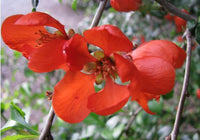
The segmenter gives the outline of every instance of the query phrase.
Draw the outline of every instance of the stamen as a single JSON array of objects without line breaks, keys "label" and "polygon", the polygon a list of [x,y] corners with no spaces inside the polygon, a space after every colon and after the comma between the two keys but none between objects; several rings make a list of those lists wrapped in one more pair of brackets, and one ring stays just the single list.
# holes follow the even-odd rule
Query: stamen
[{"label": "stamen", "polygon": [[40,36],[40,38],[36,40],[36,44],[38,44],[34,46],[38,47],[43,44],[45,43],[49,43],[48,42],[59,37],[60,37],[62,36],[56,33],[53,34],[49,33],[46,31],[39,30],[38,32],[35,32],[35,36],[36,35]]},{"label": "stamen", "polygon": [[[94,74],[98,77],[96,77],[96,82],[98,82],[98,83],[95,84],[100,84],[99,82],[102,82],[104,78],[105,79],[108,76],[112,76],[115,80],[116,76],[115,77],[117,69],[113,60],[109,57],[104,57],[100,59],[95,63],[97,64],[96,69]],[[102,79],[100,81],[99,79],[99,75]]]}]

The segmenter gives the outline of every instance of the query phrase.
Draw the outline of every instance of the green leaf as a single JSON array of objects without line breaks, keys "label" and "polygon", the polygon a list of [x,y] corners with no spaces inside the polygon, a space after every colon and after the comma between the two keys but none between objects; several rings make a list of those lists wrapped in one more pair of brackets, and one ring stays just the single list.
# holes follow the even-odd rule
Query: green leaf
[{"label": "green leaf", "polygon": [[13,114],[14,115],[13,113],[12,115],[12,110],[14,114],[16,111],[18,114],[19,112],[19,114],[24,120],[25,116],[24,118],[25,114],[18,106],[17,106],[13,103],[11,103],[11,119]]},{"label": "green leaf", "polygon": [[157,113],[161,113],[163,106],[162,98],[161,97],[159,104],[157,101],[153,100],[148,103],[148,105],[151,111]]},{"label": "green leaf", "polygon": [[2,139],[3,140],[17,140],[30,138],[31,139],[36,139],[39,137],[35,135],[14,135],[12,136],[7,136]]},{"label": "green leaf", "polygon": [[14,57],[17,59],[19,59],[22,55],[20,52],[14,51]]},{"label": "green leaf", "polygon": [[74,11],[78,10],[77,9],[77,0],[73,0],[72,5],[73,6],[71,6]]},{"label": "green leaf", "polygon": [[113,130],[105,129],[104,128],[101,134],[101,136],[105,139],[112,140],[113,138],[112,133],[113,135]]},{"label": "green leaf", "polygon": [[105,125],[103,121],[103,120],[100,119],[101,116],[98,115],[94,113],[90,113],[90,115],[86,118],[84,119],[84,123],[90,125],[94,125],[95,124],[100,126],[104,126]]},{"label": "green leaf", "polygon": [[27,96],[31,96],[31,91],[30,84],[26,82],[22,83],[22,85],[20,87],[19,91],[23,94]]},{"label": "green leaf", "polygon": [[118,126],[114,128],[113,133],[113,137],[116,138],[118,137],[123,130],[124,128],[124,124],[122,124],[118,125]]},{"label": "green leaf", "polygon": [[24,73],[26,77],[28,77],[33,76],[34,72],[30,70],[30,69],[26,67],[24,70]]},{"label": "green leaf", "polygon": [[173,95],[173,91],[171,91],[171,92],[165,95],[162,95],[163,99],[168,100],[172,98],[174,94]]},{"label": "green leaf", "polygon": [[195,30],[195,38],[200,45],[200,24],[199,22]]},{"label": "green leaf", "polygon": [[1,57],[0,60],[1,58],[1,63],[2,65],[5,64],[5,47],[2,47],[1,50]]},{"label": "green leaf", "polygon": [[24,118],[25,114],[18,106],[17,106],[13,103],[12,102],[10,106],[11,110],[11,120],[13,120],[17,122],[19,124],[24,128],[28,130],[31,134],[36,135],[38,135],[38,132],[31,128],[31,127],[25,120],[25,116]]},{"label": "green leaf", "polygon": [[1,112],[2,114],[5,110],[5,104],[1,102]]},{"label": "green leaf", "polygon": [[8,130],[11,129],[16,125],[17,125],[17,122],[13,120],[8,120],[5,125],[1,128],[1,133],[3,133]]}]

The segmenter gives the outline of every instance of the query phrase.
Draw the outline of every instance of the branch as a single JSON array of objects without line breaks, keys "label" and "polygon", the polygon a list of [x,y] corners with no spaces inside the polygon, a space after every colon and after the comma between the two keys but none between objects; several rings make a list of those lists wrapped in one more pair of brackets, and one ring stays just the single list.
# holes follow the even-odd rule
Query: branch
[{"label": "branch", "polygon": [[99,22],[102,15],[107,2],[107,0],[100,0],[99,6],[94,17],[91,25],[90,28],[92,28],[98,25]]},{"label": "branch", "polygon": [[117,140],[119,140],[123,134],[127,132],[131,126],[131,125],[135,119],[138,114],[142,111],[142,108],[140,107],[136,109],[136,110],[132,115],[127,124],[123,130],[118,137]]},{"label": "branch", "polygon": [[164,10],[166,10],[171,13],[177,16],[182,18],[183,19],[187,21],[192,20],[193,20],[197,21],[197,18],[193,16],[183,12],[179,9],[167,1],[165,0],[154,0],[156,1],[166,9]]},{"label": "branch", "polygon": [[181,93],[181,95],[178,106],[177,111],[176,118],[174,123],[174,127],[172,131],[170,136],[166,139],[168,140],[173,139],[171,140],[176,140],[178,135],[180,126],[180,122],[182,115],[184,104],[185,100],[188,95],[187,88],[188,90],[189,80],[190,71],[191,59],[192,41],[191,37],[191,33],[188,28],[187,28],[184,34],[186,35],[187,45],[187,50],[186,65],[184,79],[183,85]]},{"label": "branch", "polygon": [[53,139],[51,135],[50,129],[51,129],[52,124],[55,114],[52,107],[51,106],[49,113],[47,121],[43,129],[42,130],[41,134],[39,138],[39,140],[46,140],[48,136],[49,137],[51,138],[48,138],[48,140]]}]

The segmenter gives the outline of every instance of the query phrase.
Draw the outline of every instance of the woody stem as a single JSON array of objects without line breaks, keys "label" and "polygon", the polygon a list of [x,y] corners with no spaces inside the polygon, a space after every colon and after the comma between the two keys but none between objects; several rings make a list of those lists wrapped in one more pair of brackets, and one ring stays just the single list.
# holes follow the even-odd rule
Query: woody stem
[{"label": "woody stem", "polygon": [[49,113],[48,118],[44,127],[42,130],[41,134],[40,135],[39,140],[44,140],[48,137],[52,137],[51,134],[50,130],[52,125],[52,124],[55,114],[52,107],[51,106]]},{"label": "woody stem", "polygon": [[176,140],[178,135],[180,126],[180,122],[182,115],[184,104],[186,98],[188,94],[188,91],[187,91],[189,83],[190,68],[191,62],[191,51],[192,46],[191,31],[190,33],[189,29],[186,29],[185,33],[187,42],[187,51],[186,64],[185,71],[184,80],[182,88],[181,95],[178,106],[177,111],[176,118],[175,120],[173,129],[170,136],[171,136],[171,140]]},{"label": "woody stem", "polygon": [[138,114],[142,111],[142,107],[140,107],[136,109],[134,113],[133,113],[131,117],[127,123],[125,127],[121,132],[116,140],[119,140],[123,134],[127,132],[131,126],[131,125],[135,119]]},{"label": "woody stem", "polygon": [[107,0],[100,0],[100,2],[97,10],[94,17],[91,25],[90,28],[92,28],[98,25],[99,22],[103,13],[105,7],[107,2]]},{"label": "woody stem", "polygon": [[171,13],[177,16],[182,18],[183,19],[187,21],[192,20],[198,21],[197,20],[197,18],[182,11],[176,7],[172,4],[165,0],[154,0],[156,1],[166,9],[164,10],[166,10]]}]

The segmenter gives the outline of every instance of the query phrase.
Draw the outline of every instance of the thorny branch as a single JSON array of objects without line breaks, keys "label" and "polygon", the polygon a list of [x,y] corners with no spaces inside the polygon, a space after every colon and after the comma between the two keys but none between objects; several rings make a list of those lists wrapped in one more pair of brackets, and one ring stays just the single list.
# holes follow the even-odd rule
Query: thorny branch
[{"label": "thorny branch", "polygon": [[51,135],[50,129],[51,129],[52,124],[55,114],[52,107],[50,108],[52,109],[50,109],[47,121],[43,129],[42,130],[41,134],[40,135],[39,140],[52,140],[50,139],[54,140],[53,139]]},{"label": "thorny branch", "polygon": [[131,126],[131,125],[135,119],[138,114],[142,111],[142,108],[140,107],[136,109],[136,110],[132,115],[127,124],[123,130],[119,135],[117,139],[118,140],[120,139],[122,135],[128,131]]},{"label": "thorny branch", "polygon": [[182,18],[183,19],[187,21],[192,20],[193,20],[197,21],[197,18],[193,16],[183,12],[179,9],[167,1],[165,0],[154,0],[156,1],[166,9],[164,10],[166,10],[171,13],[177,16]]},{"label": "thorny branch", "polygon": [[187,28],[184,34],[186,36],[187,44],[187,53],[186,62],[185,73],[184,78],[183,85],[181,93],[181,95],[178,106],[177,111],[176,118],[175,120],[173,129],[170,135],[170,136],[167,137],[166,140],[176,140],[178,135],[180,126],[180,122],[182,115],[184,104],[185,100],[188,95],[187,88],[188,90],[189,80],[190,69],[191,61],[191,56],[192,44],[192,40],[191,33],[188,28]]}]

